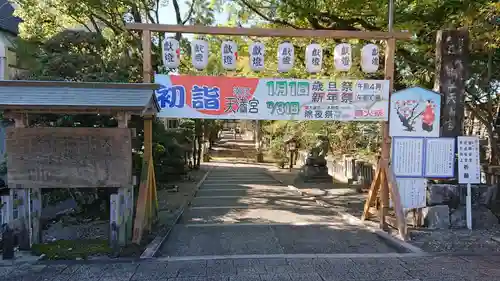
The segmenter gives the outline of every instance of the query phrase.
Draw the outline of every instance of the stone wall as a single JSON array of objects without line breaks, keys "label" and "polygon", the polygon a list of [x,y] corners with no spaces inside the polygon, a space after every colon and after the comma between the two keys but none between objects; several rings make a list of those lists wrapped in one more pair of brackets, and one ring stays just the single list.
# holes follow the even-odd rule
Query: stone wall
[{"label": "stone wall", "polygon": [[[455,184],[428,184],[427,189],[427,207],[423,208],[423,225],[429,228],[435,229],[466,228],[466,212],[465,208],[466,196],[466,186]],[[327,157],[327,163],[329,174],[336,180],[340,182],[351,183],[364,186],[369,187],[375,175],[376,166],[372,164],[355,158],[349,155],[343,155],[340,157]],[[497,198],[499,180],[492,180],[493,183],[488,185],[475,185],[472,189],[472,214],[473,228],[488,228],[496,225],[500,222],[491,210]],[[298,167],[305,165],[307,157],[307,151],[300,151],[299,156],[296,163]]]},{"label": "stone wall", "polygon": [[[361,160],[349,155],[343,155],[340,157],[335,157],[327,156],[327,164],[329,175],[333,177],[337,181],[345,183],[352,183],[360,185],[370,185],[374,177],[375,171],[375,165],[372,164],[366,161]],[[305,165],[308,153],[307,151],[300,151],[299,154],[296,165],[300,167]]]},{"label": "stone wall", "polygon": [[[424,226],[434,229],[466,228],[466,186],[453,184],[429,184],[427,190],[427,207],[423,209]],[[477,185],[472,187],[472,218],[473,228],[489,228],[498,224],[499,220],[490,209],[496,201],[498,189],[496,185]]]}]

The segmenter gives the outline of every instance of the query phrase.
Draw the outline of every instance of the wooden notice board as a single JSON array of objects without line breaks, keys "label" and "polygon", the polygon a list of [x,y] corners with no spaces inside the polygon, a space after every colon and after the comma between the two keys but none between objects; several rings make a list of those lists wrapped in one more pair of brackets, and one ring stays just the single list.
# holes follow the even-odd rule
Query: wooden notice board
[{"label": "wooden notice board", "polygon": [[6,136],[6,146],[8,170],[8,188],[82,188],[115,187],[127,187],[132,185],[132,143],[130,129],[124,128],[8,128]]}]

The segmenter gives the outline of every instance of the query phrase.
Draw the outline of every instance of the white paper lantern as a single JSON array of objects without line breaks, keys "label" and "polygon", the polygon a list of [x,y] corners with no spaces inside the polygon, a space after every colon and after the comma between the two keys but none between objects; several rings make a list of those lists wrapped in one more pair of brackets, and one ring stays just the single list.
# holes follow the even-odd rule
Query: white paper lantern
[{"label": "white paper lantern", "polygon": [[255,42],[250,45],[249,50],[249,60],[250,68],[254,71],[262,71],[264,68],[264,63],[265,45],[259,42]]},{"label": "white paper lantern", "polygon": [[222,65],[224,69],[232,70],[236,69],[238,55],[237,54],[237,44],[233,41],[224,41],[221,46],[222,60]]},{"label": "white paper lantern", "polygon": [[378,46],[374,44],[367,44],[362,48],[361,53],[361,67],[363,71],[364,72],[368,73],[372,73],[377,71],[379,67],[379,53]]},{"label": "white paper lantern", "polygon": [[208,64],[208,57],[209,49],[208,42],[204,40],[198,39],[196,39],[192,41],[191,46],[191,51],[192,61],[193,67],[199,70],[202,70],[206,68]]},{"label": "white paper lantern", "polygon": [[180,62],[180,50],[179,41],[174,38],[169,37],[171,38],[165,38],[162,43],[163,59],[164,66],[167,68],[176,68],[179,66]]},{"label": "white paper lantern", "polygon": [[350,44],[346,43],[342,43],[342,44],[337,45],[334,50],[334,63],[336,70],[341,71],[349,71],[352,65],[352,49]]},{"label": "white paper lantern", "polygon": [[322,47],[318,44],[314,43],[309,45],[308,45],[306,49],[306,69],[311,73],[317,73],[321,71],[322,66],[323,52]]},{"label": "white paper lantern", "polygon": [[290,71],[293,67],[294,63],[294,45],[289,42],[282,42],[278,47],[278,71],[282,72],[286,72]]}]

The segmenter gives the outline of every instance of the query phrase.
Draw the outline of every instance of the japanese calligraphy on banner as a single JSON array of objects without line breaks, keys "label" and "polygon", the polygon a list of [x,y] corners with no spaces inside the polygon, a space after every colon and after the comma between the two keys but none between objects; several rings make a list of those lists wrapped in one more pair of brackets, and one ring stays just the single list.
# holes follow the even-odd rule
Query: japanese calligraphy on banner
[{"label": "japanese calligraphy on banner", "polygon": [[389,130],[390,136],[421,137],[440,137],[440,111],[441,97],[438,93],[418,87],[414,87],[395,92],[391,97]]},{"label": "japanese calligraphy on banner", "polygon": [[316,80],[294,79],[267,79],[232,77],[155,75],[155,82],[161,86],[156,92],[156,96],[161,109],[158,117],[175,118],[233,119],[272,120],[328,120],[351,121],[388,121],[389,80],[336,80],[332,79]]}]

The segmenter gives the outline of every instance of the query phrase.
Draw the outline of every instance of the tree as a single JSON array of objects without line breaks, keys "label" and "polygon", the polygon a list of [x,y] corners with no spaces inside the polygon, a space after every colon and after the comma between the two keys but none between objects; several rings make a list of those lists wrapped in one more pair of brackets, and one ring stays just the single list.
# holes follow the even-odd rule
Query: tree
[{"label": "tree", "polygon": [[[20,27],[20,38],[15,44],[21,63],[29,70],[20,75],[19,79],[42,80],[59,80],[89,82],[142,82],[142,54],[140,34],[128,31],[125,27],[126,22],[159,22],[159,7],[163,4],[156,0],[137,1],[119,0],[86,0],[77,2],[66,0],[14,0],[17,5],[16,14],[24,20]],[[157,180],[164,182],[184,173],[183,145],[186,140],[185,131],[166,131],[163,124],[157,120],[153,125],[153,153]],[[30,115],[30,125],[35,126],[41,125],[99,127],[117,126],[113,116],[91,115],[72,115]],[[86,200],[88,196],[74,196],[74,198],[83,199],[82,206],[89,206],[88,210],[99,210],[98,206],[109,198],[109,194],[99,194],[99,190],[89,196],[98,200]],[[135,151],[141,151],[143,140],[143,121],[135,116],[128,125],[137,129],[138,138],[134,143]],[[153,67],[157,71],[161,70],[160,43],[163,35],[155,34],[153,45]],[[134,158],[134,168],[140,173],[142,162],[141,153],[135,153]],[[194,0],[185,19],[190,20],[195,14],[192,10],[204,1]],[[182,13],[177,9],[177,14]]]},{"label": "tree", "polygon": [[[471,109],[473,116],[487,128],[491,154],[490,163],[498,163],[498,150],[496,140],[499,136],[495,125],[498,115],[498,98],[500,74],[497,67],[500,56],[499,50],[500,28],[491,24],[491,17],[500,14],[500,5],[498,1],[480,0],[472,3],[456,1],[426,1],[403,0],[395,2],[395,16],[394,21],[396,30],[408,30],[415,34],[415,39],[410,42],[399,42],[396,57],[395,86],[396,90],[416,85],[432,89],[435,76],[435,35],[437,30],[448,28],[468,28],[471,34],[471,65],[469,73],[471,78],[468,82],[466,106]],[[298,0],[279,1],[275,0],[260,1],[254,0],[224,1],[233,11],[233,20],[240,24],[251,23],[263,26],[341,30],[363,30],[380,31],[387,30],[387,1],[325,0],[312,1]],[[331,59],[330,48],[325,50],[324,56],[327,63],[320,75],[337,76],[328,63]],[[303,47],[308,40],[286,38],[294,43],[297,55],[303,54]],[[296,70],[288,75],[295,77],[303,77],[307,75],[299,65]],[[365,42],[361,40],[349,40],[355,51]],[[350,77],[360,77],[361,73],[349,72]],[[382,78],[382,72],[368,77]],[[273,38],[265,41],[277,43]],[[298,62],[304,61],[300,56]],[[316,41],[323,44],[324,40]],[[331,46],[332,40],[327,43]]]}]

